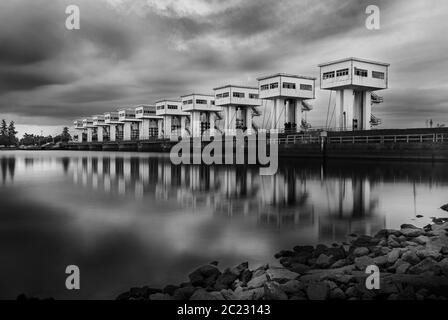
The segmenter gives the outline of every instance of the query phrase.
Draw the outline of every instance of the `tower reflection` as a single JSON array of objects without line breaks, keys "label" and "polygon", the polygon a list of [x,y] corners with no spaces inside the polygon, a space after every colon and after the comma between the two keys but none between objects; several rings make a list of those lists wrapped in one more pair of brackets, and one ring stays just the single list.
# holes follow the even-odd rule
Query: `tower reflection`
[{"label": "tower reflection", "polygon": [[254,218],[257,224],[279,228],[294,228],[313,232],[320,240],[332,240],[352,232],[369,233],[385,227],[385,219],[377,213],[378,200],[372,191],[376,184],[367,176],[329,174],[322,164],[312,168],[301,166],[282,166],[275,176],[260,176],[258,167],[248,166],[230,166],[172,165],[168,158],[157,158],[113,156],[76,157],[71,165],[74,183],[96,191],[118,196],[131,197],[137,201],[163,201],[176,204],[184,209],[209,209],[214,215],[231,218],[240,217]]}]

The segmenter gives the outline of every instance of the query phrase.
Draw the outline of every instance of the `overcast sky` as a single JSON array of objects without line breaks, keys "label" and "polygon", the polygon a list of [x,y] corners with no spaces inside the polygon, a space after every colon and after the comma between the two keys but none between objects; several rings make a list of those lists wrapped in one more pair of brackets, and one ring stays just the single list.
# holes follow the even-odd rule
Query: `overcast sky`
[{"label": "overcast sky", "polygon": [[[373,113],[383,119],[384,127],[408,127],[425,126],[425,119],[433,118],[435,122],[448,123],[448,44],[446,39],[448,30],[448,0],[395,0],[391,1],[329,0],[232,0],[228,1],[214,0],[107,0],[99,1],[12,0],[0,2],[0,118],[15,120],[22,134],[26,131],[53,134],[79,117],[115,110],[120,107],[144,103],[149,104],[161,98],[175,98],[192,92],[211,93],[214,87],[228,83],[255,85],[257,76],[275,72],[285,72],[318,77],[318,63],[353,56],[391,63],[389,89],[381,93],[385,98],[385,103],[375,108]],[[311,102],[315,107],[307,119],[317,127],[325,124],[329,93],[317,88],[317,99]],[[381,10],[381,30],[371,32],[365,28],[365,8],[371,4],[377,4]],[[70,4],[78,5],[81,12],[81,30],[69,31],[65,29],[65,7]]]}]

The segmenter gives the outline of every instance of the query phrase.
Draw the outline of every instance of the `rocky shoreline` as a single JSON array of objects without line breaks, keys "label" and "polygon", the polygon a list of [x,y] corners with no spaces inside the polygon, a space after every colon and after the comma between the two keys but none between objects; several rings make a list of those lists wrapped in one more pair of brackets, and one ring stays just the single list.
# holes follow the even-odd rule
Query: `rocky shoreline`
[{"label": "rocky shoreline", "polygon": [[[189,274],[189,281],[178,285],[169,285],[162,289],[151,288],[147,286],[132,288],[118,296],[117,300],[373,300],[444,300],[448,298],[448,218],[433,219],[433,223],[422,228],[407,224],[402,225],[400,230],[381,230],[375,236],[357,235],[349,235],[346,242],[332,245],[297,246],[290,250],[281,251],[275,255],[282,267],[275,267],[267,265],[251,270],[247,262],[234,267],[220,270],[217,262],[202,266]],[[367,289],[365,283],[367,276],[365,269],[371,265],[376,265],[380,271],[380,289]]]}]

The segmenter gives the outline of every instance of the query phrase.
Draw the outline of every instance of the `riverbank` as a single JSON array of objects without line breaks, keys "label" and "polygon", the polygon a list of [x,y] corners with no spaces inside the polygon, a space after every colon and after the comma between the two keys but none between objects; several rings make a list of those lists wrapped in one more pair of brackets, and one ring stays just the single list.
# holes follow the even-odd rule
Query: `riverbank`
[{"label": "riverbank", "polygon": [[[132,288],[118,296],[117,300],[281,300],[370,300],[374,299],[385,300],[444,300],[448,298],[448,218],[433,219],[433,223],[422,228],[407,224],[401,226],[400,230],[381,229],[375,236],[357,235],[349,235],[346,242],[336,243],[331,246],[322,245],[312,246],[297,246],[290,250],[285,250],[274,254],[280,266],[271,266],[267,265],[251,270],[247,262],[237,266],[220,270],[218,263],[214,262],[200,267],[188,275],[189,281],[178,285],[169,285],[162,289],[152,288],[147,286]],[[368,276],[365,271],[369,265],[376,265],[380,271],[380,289],[367,290],[365,283]]]}]

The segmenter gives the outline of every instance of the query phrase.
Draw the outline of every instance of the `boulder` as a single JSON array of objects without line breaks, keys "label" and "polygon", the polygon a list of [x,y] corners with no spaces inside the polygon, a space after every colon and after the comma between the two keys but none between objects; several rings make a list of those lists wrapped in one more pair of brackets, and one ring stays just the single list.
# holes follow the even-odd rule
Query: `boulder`
[{"label": "boulder", "polygon": [[329,288],[327,284],[323,282],[319,282],[321,283],[313,283],[309,285],[306,291],[307,295],[310,300],[325,300],[328,298],[329,294]]},{"label": "boulder", "polygon": [[392,264],[396,262],[399,258],[401,254],[401,249],[398,248],[394,248],[387,256],[388,263]]},{"label": "boulder", "polygon": [[376,257],[373,260],[373,264],[378,266],[379,267],[385,266],[388,262],[388,257],[387,255],[384,255]]},{"label": "boulder", "polygon": [[433,260],[438,260],[443,256],[438,251],[425,249],[418,249],[417,251],[416,249],[416,254],[420,259],[424,259],[429,257],[435,259]]},{"label": "boulder", "polygon": [[206,288],[208,287],[212,287],[216,281],[216,280],[221,273],[217,267],[212,265],[204,265],[192,272],[189,276],[190,281],[193,286],[198,286]]},{"label": "boulder", "polygon": [[333,262],[333,261],[332,257],[328,256],[324,254],[320,254],[317,259],[315,263],[318,268],[328,268]]},{"label": "boulder", "polygon": [[358,247],[353,251],[353,255],[357,257],[359,257],[363,256],[368,255],[370,251],[369,250],[368,248],[364,247]]},{"label": "boulder", "polygon": [[244,290],[239,291],[234,293],[235,299],[236,300],[260,300],[263,298],[264,294],[264,288],[262,287],[258,288],[256,288],[243,291]]},{"label": "boulder", "polygon": [[425,245],[426,243],[430,241],[429,237],[422,235],[421,235],[411,240],[414,242],[421,245]]},{"label": "boulder", "polygon": [[346,296],[343,290],[338,287],[338,288],[331,290],[330,295],[330,299],[337,300],[345,300],[346,298]]},{"label": "boulder", "polygon": [[216,296],[216,295],[210,293],[203,289],[197,289],[190,298],[190,300],[219,300]]},{"label": "boulder", "polygon": [[264,285],[264,298],[267,300],[286,300],[289,298],[286,294],[281,288],[279,284],[275,282],[266,282]]},{"label": "boulder", "polygon": [[249,266],[248,262],[244,262],[230,269],[232,273],[233,273],[238,277],[240,277],[244,270],[248,270]]},{"label": "boulder", "polygon": [[214,286],[216,290],[220,291],[220,290],[224,289],[228,289],[232,284],[238,277],[237,274],[236,274],[229,269],[226,269],[223,273],[219,275]]},{"label": "boulder", "polygon": [[245,284],[246,284],[251,280],[253,275],[252,276],[252,271],[251,271],[248,269],[247,269],[243,271],[240,276],[240,280]]},{"label": "boulder", "polygon": [[357,237],[352,243],[353,246],[358,247],[367,247],[376,246],[380,241],[380,239],[374,238],[370,236],[364,235]]},{"label": "boulder", "polygon": [[305,289],[305,285],[301,282],[298,280],[291,280],[281,285],[281,288],[285,293],[290,294],[294,294],[300,292]]},{"label": "boulder", "polygon": [[401,233],[406,237],[409,238],[418,237],[425,234],[425,232],[423,229],[413,228],[408,228],[404,229],[401,229]]},{"label": "boulder", "polygon": [[269,281],[268,280],[266,274],[263,274],[263,275],[256,277],[252,278],[247,284],[247,287],[250,288],[258,288],[263,286],[265,282]]},{"label": "boulder", "polygon": [[189,300],[190,298],[196,290],[196,288],[192,286],[186,286],[184,287],[179,288],[174,292],[173,297],[173,299],[178,300]]},{"label": "boulder", "polygon": [[172,296],[171,298],[170,295],[169,295],[165,293],[153,293],[155,294],[151,294],[149,297],[150,300],[172,300]]},{"label": "boulder", "polygon": [[412,264],[410,265],[414,265],[420,262],[420,258],[417,255],[413,250],[411,250],[406,252],[402,255],[401,259],[406,262]]},{"label": "boulder", "polygon": [[422,261],[409,269],[409,272],[413,274],[421,274],[427,272],[434,272],[436,275],[440,269],[440,268],[436,261],[431,258],[427,258]]},{"label": "boulder", "polygon": [[271,268],[266,271],[266,273],[270,280],[276,281],[280,283],[282,283],[286,282],[290,280],[296,279],[301,275],[297,273],[284,268]]},{"label": "boulder", "polygon": [[298,263],[293,263],[290,267],[289,269],[293,272],[300,274],[303,274],[307,272],[310,268],[310,267],[304,264]]},{"label": "boulder", "polygon": [[372,257],[365,256],[361,257],[355,258],[354,262],[356,267],[360,270],[364,270],[368,267],[366,266],[373,265],[373,263],[374,265]]},{"label": "boulder", "polygon": [[446,259],[441,260],[438,264],[443,274],[448,277],[448,258],[444,258]]},{"label": "boulder", "polygon": [[396,269],[396,273],[399,274],[405,274],[411,266],[411,264],[407,262],[404,262],[400,264]]},{"label": "boulder", "polygon": [[338,268],[348,265],[350,262],[346,259],[341,259],[337,261],[333,264],[331,266],[332,269]]}]

